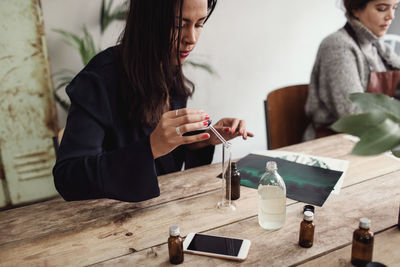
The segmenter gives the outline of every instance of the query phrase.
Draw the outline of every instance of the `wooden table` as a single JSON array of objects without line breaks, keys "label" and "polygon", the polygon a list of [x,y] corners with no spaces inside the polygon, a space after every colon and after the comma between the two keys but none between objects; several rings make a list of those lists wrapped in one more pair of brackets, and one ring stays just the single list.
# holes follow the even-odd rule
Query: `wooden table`
[{"label": "wooden table", "polygon": [[316,231],[313,247],[307,249],[297,246],[299,225],[302,219],[301,211],[304,203],[287,199],[287,217],[285,226],[277,231],[267,231],[258,226],[257,211],[257,191],[246,187],[241,187],[241,198],[236,202],[238,210],[226,215],[215,207],[221,196],[220,191],[221,180],[214,177],[220,172],[220,164],[211,165],[159,177],[161,197],[140,203],[127,203],[111,200],[99,200],[72,202],[56,199],[28,206],[0,212],[0,266],[80,266],[93,264],[97,266],[148,266],[169,265],[167,248],[168,228],[172,225],[179,225],[183,236],[190,232],[198,232],[250,239],[252,243],[247,260],[241,263],[208,257],[185,254],[184,266],[219,266],[234,265],[257,266],[349,266],[352,235],[353,230],[358,227],[358,219],[365,216],[372,220],[372,229],[376,235],[373,260],[392,266],[400,266],[400,231],[396,227],[400,201],[400,161],[386,155],[371,157],[360,157],[349,154],[354,143],[342,135],[336,135],[285,148],[285,150],[349,160],[349,166],[340,195],[331,195],[321,208],[317,207],[315,218]]}]

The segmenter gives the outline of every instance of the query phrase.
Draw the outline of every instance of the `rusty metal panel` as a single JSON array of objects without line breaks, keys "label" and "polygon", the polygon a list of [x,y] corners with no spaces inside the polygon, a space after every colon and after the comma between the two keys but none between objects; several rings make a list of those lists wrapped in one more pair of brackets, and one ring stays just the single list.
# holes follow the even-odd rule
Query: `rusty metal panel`
[{"label": "rusty metal panel", "polygon": [[1,146],[1,156],[4,162],[6,162],[6,176],[10,199],[12,204],[28,202],[56,194],[53,181],[48,179],[52,177],[52,168],[54,164],[54,150],[52,140],[48,138],[38,138],[37,139],[10,141]]},{"label": "rusty metal panel", "polygon": [[[4,168],[3,179],[3,191],[5,183],[8,188],[12,204],[16,204],[45,198],[56,194],[53,183],[51,170],[55,160],[54,151],[51,146],[51,137],[55,135],[57,130],[57,120],[51,78],[51,74],[47,54],[47,47],[41,10],[40,0],[0,0],[0,121],[0,140],[1,162]],[[4,194],[6,199],[8,194]]]}]

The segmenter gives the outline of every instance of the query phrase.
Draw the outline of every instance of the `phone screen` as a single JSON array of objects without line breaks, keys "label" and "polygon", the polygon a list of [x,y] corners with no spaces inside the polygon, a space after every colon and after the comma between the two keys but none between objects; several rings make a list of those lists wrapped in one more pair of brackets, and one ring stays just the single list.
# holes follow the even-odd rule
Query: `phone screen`
[{"label": "phone screen", "polygon": [[241,247],[243,240],[231,238],[222,237],[205,235],[199,234],[195,234],[191,242],[188,247],[189,250],[201,251],[210,253],[221,254],[231,256],[238,256],[239,251]]}]

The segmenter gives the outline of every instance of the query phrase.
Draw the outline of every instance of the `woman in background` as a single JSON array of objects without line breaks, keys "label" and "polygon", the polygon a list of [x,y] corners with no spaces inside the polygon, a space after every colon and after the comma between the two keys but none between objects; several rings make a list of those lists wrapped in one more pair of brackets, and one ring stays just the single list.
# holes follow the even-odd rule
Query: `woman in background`
[{"label": "woman in background", "polygon": [[[194,48],[205,23],[215,8],[217,0],[131,0],[125,28],[119,45],[109,48],[95,56],[90,62],[72,81],[66,89],[71,101],[67,122],[53,171],[56,188],[65,200],[76,200],[98,198],[109,198],[127,201],[142,201],[159,195],[157,175],[164,174],[181,170],[183,165],[186,169],[211,163],[215,145],[220,141],[210,132],[202,130],[207,124],[209,117],[203,110],[186,108],[187,99],[193,95],[194,85],[182,74],[182,63]],[[215,128],[228,140],[241,135],[245,139],[254,134],[247,132],[244,120],[225,118],[216,123]]]},{"label": "woman in background", "polygon": [[398,83],[400,64],[400,57],[395,54],[388,45],[379,41],[386,33],[394,18],[399,0],[344,0],[343,3],[346,10],[347,23],[343,28],[325,38],[320,45],[311,76],[308,98],[305,108],[306,112],[312,123],[308,126],[303,139],[308,140],[324,136],[333,133],[327,127],[344,115],[351,114],[359,112],[358,108],[350,101],[349,94],[357,92],[364,92],[383,93],[393,96]]}]

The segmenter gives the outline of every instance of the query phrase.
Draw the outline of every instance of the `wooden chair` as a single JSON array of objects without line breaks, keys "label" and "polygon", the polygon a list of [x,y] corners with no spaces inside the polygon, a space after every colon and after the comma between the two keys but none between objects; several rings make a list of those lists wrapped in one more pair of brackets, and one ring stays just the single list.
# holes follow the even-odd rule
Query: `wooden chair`
[{"label": "wooden chair", "polygon": [[306,116],[304,108],[308,93],[308,84],[303,84],[301,85],[297,85],[281,88],[273,91],[268,94],[266,100],[264,101],[266,122],[267,138],[268,149],[274,149],[302,142],[302,137],[305,130],[310,121]]}]

